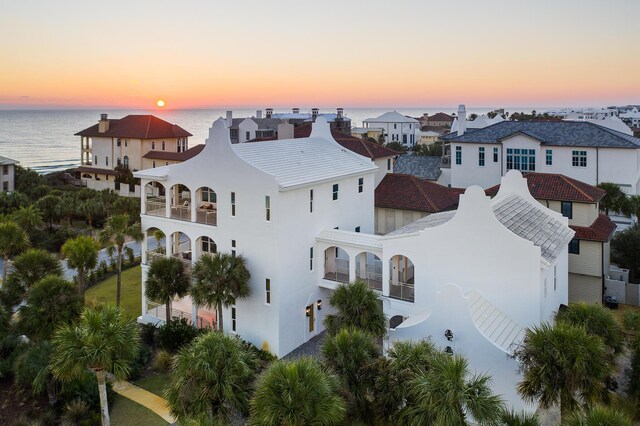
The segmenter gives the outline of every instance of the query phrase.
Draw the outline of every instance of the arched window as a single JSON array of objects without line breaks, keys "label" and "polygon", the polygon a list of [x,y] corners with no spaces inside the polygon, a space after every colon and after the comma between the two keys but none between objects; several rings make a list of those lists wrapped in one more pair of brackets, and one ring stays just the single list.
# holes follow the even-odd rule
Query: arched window
[{"label": "arched window", "polygon": [[129,157],[125,155],[123,161],[123,163],[124,167],[128,169],[129,167]]}]

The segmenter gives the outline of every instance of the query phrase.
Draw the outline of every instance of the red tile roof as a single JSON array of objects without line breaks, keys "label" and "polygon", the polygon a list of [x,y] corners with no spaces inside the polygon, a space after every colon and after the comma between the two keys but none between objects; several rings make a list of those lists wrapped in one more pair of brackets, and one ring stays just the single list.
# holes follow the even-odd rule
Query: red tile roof
[{"label": "red tile roof", "polygon": [[80,136],[99,137],[110,137],[131,138],[148,139],[171,138],[188,137],[193,135],[177,125],[170,123],[152,115],[129,115],[119,119],[109,119],[109,129],[103,133],[98,132],[98,123],[75,134]]},{"label": "red tile roof", "polygon": [[[607,192],[597,187],[560,174],[555,174],[528,172],[524,174],[528,184],[529,190],[532,196],[537,199],[564,201],[570,201],[588,203],[597,203]],[[500,185],[497,185],[486,190],[487,195],[494,196],[498,192]]]},{"label": "red tile roof", "polygon": [[599,214],[597,219],[588,227],[570,225],[570,228],[574,230],[576,239],[606,242],[610,240],[616,228],[616,224],[612,222],[606,214]]},{"label": "red tile roof", "polygon": [[179,152],[159,151],[150,151],[145,154],[143,158],[164,160],[179,161],[184,161],[189,159],[195,156],[200,153],[203,149],[205,145],[203,144],[199,144],[185,151],[178,153]]},{"label": "red tile roof", "polygon": [[405,174],[387,174],[375,190],[375,207],[417,211],[429,213],[434,213],[456,209],[459,201],[459,195],[463,193],[465,189],[457,188],[449,188],[428,180],[418,178],[414,176]]},{"label": "red tile roof", "polygon": [[[373,160],[380,158],[395,156],[401,154],[396,151],[384,147],[384,146],[346,134],[340,132],[332,128],[332,136],[341,146],[358,154],[369,158]],[[311,123],[306,123],[294,128],[294,138],[302,138],[309,137],[311,133],[312,127]],[[268,138],[256,138],[250,142],[257,142],[277,139],[277,137],[270,137]]]},{"label": "red tile roof", "polygon": [[427,119],[429,121],[439,122],[446,121],[452,122],[454,118],[453,116],[447,114],[442,112],[438,112],[432,116],[428,116]]}]

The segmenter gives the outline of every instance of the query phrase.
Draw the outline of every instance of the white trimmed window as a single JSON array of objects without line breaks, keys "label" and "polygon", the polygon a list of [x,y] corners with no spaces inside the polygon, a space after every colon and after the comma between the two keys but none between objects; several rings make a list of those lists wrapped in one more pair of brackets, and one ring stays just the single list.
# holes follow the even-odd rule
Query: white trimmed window
[{"label": "white trimmed window", "polygon": [[271,196],[265,196],[265,215],[266,221],[270,222],[271,216],[270,197]]},{"label": "white trimmed window", "polygon": [[231,192],[231,216],[236,216],[236,197],[235,192]]},{"label": "white trimmed window", "polygon": [[334,184],[333,186],[332,195],[332,199],[334,200],[338,200],[339,192],[339,184]]},{"label": "white trimmed window", "polygon": [[271,301],[271,285],[270,280],[268,277],[265,281],[265,303],[268,305],[270,305]]}]

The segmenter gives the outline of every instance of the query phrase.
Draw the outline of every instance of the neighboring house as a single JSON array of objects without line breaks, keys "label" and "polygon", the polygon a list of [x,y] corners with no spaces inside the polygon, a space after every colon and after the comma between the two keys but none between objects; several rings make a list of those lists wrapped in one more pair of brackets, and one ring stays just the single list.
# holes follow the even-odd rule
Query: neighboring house
[{"label": "neighboring house", "polygon": [[630,127],[635,128],[640,127],[640,112],[637,107],[634,106],[626,111],[621,113],[618,115],[621,120]]},{"label": "neighboring house", "polygon": [[10,192],[15,190],[15,168],[20,163],[16,160],[11,159],[7,157],[0,156],[0,192]]},{"label": "neighboring house", "polygon": [[[606,192],[599,188],[559,174],[527,173],[525,176],[531,195],[546,207],[567,217],[569,225],[575,232],[575,236],[569,245],[569,289],[568,298],[569,302],[602,303],[605,286],[605,280],[609,274],[610,254],[610,241],[616,226],[605,214],[600,213],[599,202]],[[485,191],[490,195],[496,194],[500,186],[498,185]]]},{"label": "neighboring house", "polygon": [[593,185],[605,182],[616,183],[628,195],[640,194],[640,139],[588,122],[554,121],[505,121],[480,129],[453,133],[440,137],[445,143],[446,160],[443,164],[450,162],[450,186],[465,187],[476,184],[486,188],[498,184],[501,177],[511,169],[528,172],[557,173]]},{"label": "neighboring house", "polygon": [[431,116],[425,113],[420,119],[420,122],[423,127],[435,127],[440,128],[445,127],[450,128],[454,120],[454,116],[441,112],[439,112]]},{"label": "neighboring house", "polygon": [[621,119],[616,116],[604,116],[600,118],[586,118],[580,115],[581,114],[572,113],[567,115],[567,117],[563,119],[566,121],[584,121],[591,122],[597,125],[629,135],[633,136],[633,132],[631,128],[624,123]]},{"label": "neighboring house", "polygon": [[409,148],[414,146],[416,142],[416,133],[420,128],[420,122],[413,118],[405,116],[395,111],[388,112],[376,118],[368,118],[363,121],[365,128],[380,128],[384,129],[384,133],[385,143],[398,142]]},{"label": "neighboring house", "polygon": [[361,138],[366,137],[376,140],[374,141],[379,141],[380,137],[384,135],[384,128],[378,128],[370,127],[372,128],[362,127],[353,127],[351,130],[351,136],[357,137],[363,139]]},{"label": "neighboring house", "polygon": [[[377,186],[387,173],[394,173],[394,165],[399,153],[383,146],[357,137],[345,134],[333,129],[331,131],[332,137],[336,142],[345,148],[370,159],[378,167],[375,177],[375,185]],[[309,137],[312,131],[312,123],[308,123],[294,127],[286,133],[292,134],[291,139],[304,138]],[[277,138],[266,138],[254,140],[257,142],[276,139]],[[277,139],[284,139],[280,134]]]},{"label": "neighboring house", "polygon": [[375,188],[375,234],[384,235],[413,222],[427,215],[457,208],[460,194],[465,191],[462,189],[445,187],[429,180],[423,179],[407,174],[394,173],[387,174],[380,184]]},{"label": "neighboring house", "polygon": [[450,127],[450,132],[457,132],[461,130],[462,126],[461,122],[464,122],[464,131],[467,131],[484,128],[491,125],[501,122],[506,120],[500,115],[496,115],[493,119],[486,116],[477,116],[474,120],[470,120],[466,118],[466,110],[465,105],[460,105],[458,109],[458,115],[453,121]]},{"label": "neighboring house", "polygon": [[90,188],[99,190],[108,188],[117,190],[123,196],[140,196],[139,186],[122,185],[122,189],[115,181],[118,174],[115,168],[120,167],[133,171],[176,163],[188,158],[196,152],[188,149],[188,137],[193,135],[180,127],[151,115],[129,115],[119,119],[109,119],[107,114],[101,114],[100,120],[97,124],[74,134],[81,137],[81,166],[76,169],[76,175]]},{"label": "neighboring house", "polygon": [[[308,137],[232,145],[223,119],[214,122],[202,152],[183,163],[135,172],[144,186],[161,185],[166,196],[147,196],[142,199],[141,224],[146,237],[160,229],[166,236],[163,255],[157,250],[147,251],[147,239],[142,242],[142,281],[144,286],[150,260],[157,255],[177,256],[190,268],[204,253],[227,252],[245,256],[250,273],[251,295],[224,309],[225,332],[236,334],[281,358],[322,331],[324,316],[335,311],[328,301],[339,282],[363,280],[378,292],[391,328],[385,348],[397,340],[432,338],[437,347],[468,356],[472,371],[492,374],[494,392],[502,395],[515,409],[530,408],[515,394],[515,385],[520,379],[516,360],[510,357],[524,335],[525,328],[550,320],[561,304],[567,304],[567,245],[573,236],[565,218],[541,205],[529,195],[525,180],[515,171],[506,175],[498,195],[491,201],[478,186],[470,188],[461,196],[458,211],[432,214],[384,236],[374,235],[374,197],[375,163],[336,142],[324,117],[316,120]],[[217,320],[209,307],[195,307],[187,297],[175,302],[176,315],[193,319],[199,324]],[[152,305],[144,298],[140,321],[156,323],[163,320],[164,308]]]},{"label": "neighboring house", "polygon": [[425,128],[416,132],[417,140],[417,144],[427,145],[431,145],[437,142],[442,133],[430,130],[424,130]]}]

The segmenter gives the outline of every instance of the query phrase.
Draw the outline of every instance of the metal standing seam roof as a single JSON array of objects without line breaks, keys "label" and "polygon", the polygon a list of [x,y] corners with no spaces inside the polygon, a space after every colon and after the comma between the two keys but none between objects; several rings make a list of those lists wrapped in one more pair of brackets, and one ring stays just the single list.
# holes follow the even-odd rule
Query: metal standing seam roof
[{"label": "metal standing seam roof", "polygon": [[436,181],[439,177],[441,173],[441,165],[442,159],[438,156],[421,156],[413,154],[404,154],[399,156],[394,165],[394,173],[409,174],[424,179]]},{"label": "metal standing seam roof", "polygon": [[232,147],[236,154],[253,166],[273,176],[282,188],[293,187],[331,179],[336,179],[346,176],[374,171],[378,168],[371,160],[347,150],[336,143],[320,137],[264,141],[260,143],[234,144]]},{"label": "metal standing seam roof", "polygon": [[486,338],[507,353],[512,353],[516,346],[521,343],[525,336],[525,329],[505,314],[475,291],[471,291],[466,295],[469,299],[469,308],[471,316],[476,327]]},{"label": "metal standing seam roof", "polygon": [[[553,263],[560,253],[564,249],[574,236],[574,231],[562,222],[544,211],[542,206],[536,206],[515,194],[511,194],[493,203],[492,207],[495,217],[509,230],[520,237],[530,241],[541,249],[542,258],[549,263]],[[395,237],[414,234],[424,229],[435,227],[447,222],[455,215],[456,211],[448,211],[427,216],[394,231],[386,235],[386,237]]]},{"label": "metal standing seam roof", "polygon": [[631,148],[636,149],[640,148],[640,139],[590,122],[556,121],[552,122],[542,121],[505,121],[458,136],[457,131],[440,137],[446,141],[460,143],[498,143],[510,136],[521,133],[541,141],[543,145],[560,146],[619,148]]}]

